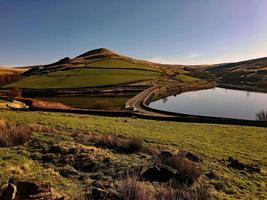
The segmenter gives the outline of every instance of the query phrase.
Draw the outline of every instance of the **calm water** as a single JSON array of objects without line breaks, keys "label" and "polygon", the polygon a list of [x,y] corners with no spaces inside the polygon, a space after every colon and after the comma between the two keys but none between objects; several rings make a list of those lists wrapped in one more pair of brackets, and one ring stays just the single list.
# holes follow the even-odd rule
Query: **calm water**
[{"label": "calm water", "polygon": [[56,97],[52,97],[38,98],[41,100],[53,102],[57,102],[65,104],[75,108],[88,109],[102,109],[107,110],[118,109],[123,108],[127,100],[131,98],[133,96],[118,96],[114,97],[100,96],[58,96]]},{"label": "calm water", "polygon": [[267,93],[250,92],[238,90],[227,89],[217,88],[183,93],[179,95],[175,96],[171,96],[167,98],[156,101],[151,103],[150,107],[161,110],[187,114],[210,116],[223,117],[230,118],[243,119],[256,120],[256,113],[262,110],[267,110]]}]

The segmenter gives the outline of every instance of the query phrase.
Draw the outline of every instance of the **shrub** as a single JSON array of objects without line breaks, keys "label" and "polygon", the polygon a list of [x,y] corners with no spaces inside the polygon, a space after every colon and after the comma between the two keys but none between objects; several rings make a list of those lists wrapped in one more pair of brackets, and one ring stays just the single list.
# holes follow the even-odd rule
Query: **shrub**
[{"label": "shrub", "polygon": [[201,188],[192,189],[185,187],[180,187],[176,189],[171,188],[173,187],[167,186],[161,186],[158,191],[156,197],[157,200],[207,200],[211,199],[208,187],[204,185],[204,186],[199,187]]},{"label": "shrub", "polygon": [[6,147],[15,146],[23,144],[29,140],[30,134],[30,130],[28,127],[20,126],[19,126],[14,123],[7,122],[2,120],[0,120],[0,147]]},{"label": "shrub", "polygon": [[267,121],[267,111],[261,110],[260,112],[256,113],[256,119],[260,121]]},{"label": "shrub", "polygon": [[155,194],[156,194],[155,189],[152,184],[145,182],[143,182],[139,181],[137,176],[129,176],[127,177],[121,178],[121,180],[117,181],[116,184],[116,190],[118,194],[119,197],[124,200],[154,200],[156,199]]},{"label": "shrub", "polygon": [[210,199],[210,195],[208,187],[204,185],[199,188],[192,189],[187,187],[179,187],[175,189],[169,185],[165,185],[153,184],[152,183],[139,181],[137,176],[128,175],[128,176],[123,177],[118,181],[117,181],[115,185],[118,196],[123,200],[206,200]]},{"label": "shrub", "polygon": [[132,153],[137,152],[141,150],[143,146],[143,142],[139,139],[135,138],[131,138],[127,139],[118,137],[119,136],[111,135],[99,135],[93,134],[88,137],[87,136],[87,141],[92,142],[97,145],[109,148],[114,149],[120,152],[127,153]]},{"label": "shrub", "polygon": [[165,165],[167,165],[178,171],[178,173],[177,177],[173,180],[175,185],[186,184],[190,185],[192,184],[201,176],[202,172],[200,166],[196,163],[190,160],[188,160],[185,156],[184,158],[184,154],[178,154],[180,153],[172,155],[171,156],[171,157],[167,159],[164,159],[158,154],[155,155],[155,162],[158,163]]}]

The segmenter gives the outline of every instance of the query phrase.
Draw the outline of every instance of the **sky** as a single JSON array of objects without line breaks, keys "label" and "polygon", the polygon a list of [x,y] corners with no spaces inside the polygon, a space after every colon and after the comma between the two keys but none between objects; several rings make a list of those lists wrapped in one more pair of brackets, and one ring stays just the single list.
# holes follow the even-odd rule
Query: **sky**
[{"label": "sky", "polygon": [[191,64],[206,64],[237,61],[267,56],[267,0],[158,0],[57,0],[0,0],[0,66],[20,66],[52,63],[64,57],[74,57],[85,52],[96,48],[105,47],[121,54],[136,58],[164,63]]}]

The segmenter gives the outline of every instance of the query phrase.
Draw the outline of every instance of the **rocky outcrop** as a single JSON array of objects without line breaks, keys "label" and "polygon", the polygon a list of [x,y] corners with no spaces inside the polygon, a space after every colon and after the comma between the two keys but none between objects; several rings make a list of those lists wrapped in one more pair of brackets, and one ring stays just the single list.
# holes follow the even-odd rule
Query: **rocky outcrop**
[{"label": "rocky outcrop", "polygon": [[227,166],[237,170],[241,170],[246,171],[252,173],[259,173],[261,172],[261,168],[260,167],[247,164],[245,164],[236,159],[235,159],[231,157],[229,157],[228,159],[228,163],[229,162]]},{"label": "rocky outcrop", "polygon": [[8,183],[3,184],[0,191],[0,199],[3,200],[59,200],[63,200],[64,199],[63,195],[62,197],[57,197],[52,193],[52,189],[50,183],[34,180],[16,180],[10,179]]}]

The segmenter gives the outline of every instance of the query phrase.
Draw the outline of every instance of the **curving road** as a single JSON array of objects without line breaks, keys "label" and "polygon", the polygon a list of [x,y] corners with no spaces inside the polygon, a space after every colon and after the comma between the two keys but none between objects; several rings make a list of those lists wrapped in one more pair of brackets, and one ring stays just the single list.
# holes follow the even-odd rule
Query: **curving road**
[{"label": "curving road", "polygon": [[167,117],[165,118],[176,117],[173,115],[164,114],[160,113],[145,109],[144,105],[143,107],[142,105],[146,103],[150,97],[151,98],[154,94],[154,92],[160,88],[156,85],[147,89],[146,89],[132,98],[127,101],[125,105],[126,108],[137,114],[145,115],[150,116]]}]

